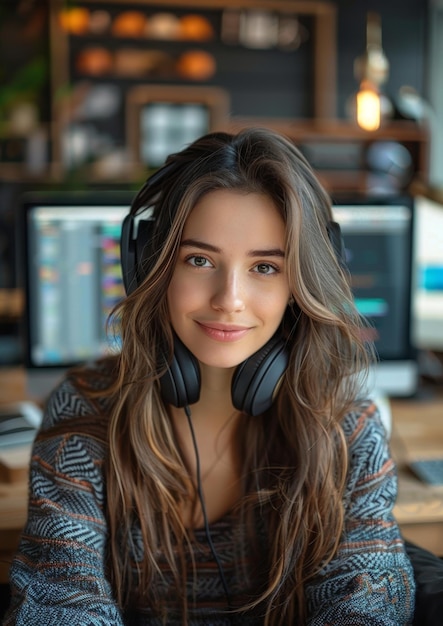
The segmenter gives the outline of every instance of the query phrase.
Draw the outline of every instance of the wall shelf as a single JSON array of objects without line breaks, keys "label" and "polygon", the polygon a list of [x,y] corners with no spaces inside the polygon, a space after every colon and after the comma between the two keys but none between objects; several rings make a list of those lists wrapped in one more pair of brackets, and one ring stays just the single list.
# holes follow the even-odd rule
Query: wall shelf
[{"label": "wall shelf", "polygon": [[340,193],[355,192],[370,193],[375,177],[383,172],[378,170],[376,164],[367,162],[370,155],[376,145],[408,151],[411,161],[407,180],[400,192],[419,182],[426,184],[428,179],[429,163],[429,129],[414,122],[397,120],[388,122],[375,132],[364,131],[351,122],[344,120],[302,120],[258,118],[232,118],[228,129],[235,131],[245,127],[256,126],[269,127],[288,136],[302,149],[329,191]]},{"label": "wall shelf", "polygon": [[[60,14],[67,6],[65,0],[49,0],[50,65],[51,85],[51,122],[48,129],[50,152],[46,170],[35,173],[28,171],[25,163],[2,163],[3,180],[52,183],[76,178],[87,184],[125,183],[138,182],[146,170],[145,163],[140,163],[136,144],[140,126],[139,112],[140,102],[135,96],[142,90],[144,103],[156,98],[163,87],[167,91],[176,90],[175,100],[189,101],[198,90],[221,90],[229,98],[211,119],[211,130],[237,129],[249,125],[259,125],[274,128],[289,136],[313,157],[318,171],[329,189],[367,189],[371,172],[365,161],[368,150],[378,142],[396,142],[408,150],[412,160],[412,178],[427,182],[429,134],[427,129],[412,122],[393,121],[372,134],[360,130],[350,122],[336,119],[336,3],[320,0],[189,0],[78,0],[74,5],[91,11],[106,10],[113,16],[123,11],[138,10],[150,16],[160,11],[170,11],[179,16],[196,13],[206,16],[214,27],[215,37],[206,41],[161,40],[147,37],[130,38],[111,35],[109,31],[98,36],[86,31],[82,34],[68,32],[61,27]],[[133,75],[111,72],[95,76],[75,70],[74,57],[84,46],[100,45],[112,51],[129,47],[145,51],[154,47],[162,51],[183,51],[191,47],[209,51],[217,60],[217,73],[206,80],[192,81],[179,76]],[[263,11],[274,14],[298,17],[311,27],[308,42],[297,51],[284,51],[276,49],[247,49],[243,46],[228,44],[221,39],[219,28],[225,10],[240,11]],[[70,123],[92,141],[95,127],[104,135],[114,133],[110,145],[100,148],[105,157],[115,149],[122,161],[127,161],[125,170],[112,170],[108,179],[92,156],[73,168],[66,161],[64,142]],[[121,97],[118,112],[105,123],[83,119],[75,110],[86,90],[101,87],[115,87]],[[335,150],[342,160],[338,168],[327,162],[327,157]],[[346,158],[350,159],[352,154],[359,155],[350,168],[346,166]],[[281,74],[289,66],[291,70],[290,80]],[[269,84],[262,84],[266,73]],[[253,111],[254,107],[262,107],[262,111]]]}]

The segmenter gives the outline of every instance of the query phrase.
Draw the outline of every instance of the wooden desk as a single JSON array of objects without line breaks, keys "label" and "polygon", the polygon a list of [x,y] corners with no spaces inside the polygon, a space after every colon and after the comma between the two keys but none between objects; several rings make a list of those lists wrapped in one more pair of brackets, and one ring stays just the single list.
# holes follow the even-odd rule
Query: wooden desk
[{"label": "wooden desk", "polygon": [[[420,400],[391,400],[393,424],[391,442],[392,453],[398,465],[399,473],[399,494],[395,510],[395,514],[405,537],[419,545],[443,557],[443,487],[431,487],[418,480],[407,467],[408,460],[419,455],[428,456],[443,456],[443,388],[439,396]],[[14,484],[0,483],[0,582],[8,582],[8,564],[17,546],[21,530],[26,520],[27,492],[26,479]],[[25,396],[25,383],[24,372],[20,367],[0,370],[0,403],[22,400]]]},{"label": "wooden desk", "polygon": [[426,458],[443,457],[443,388],[437,397],[435,393],[430,397],[417,400],[391,400],[393,427],[391,441],[392,453],[398,465],[399,479],[399,490],[397,502],[394,513],[402,529],[403,536],[408,539],[440,556],[443,556],[443,487],[431,487],[417,478],[408,467],[408,461],[421,457]]},{"label": "wooden desk", "polygon": [[[22,481],[11,483],[0,482],[0,583],[8,583],[9,564],[18,544],[21,532],[26,520],[27,496],[27,480],[23,479]],[[21,401],[26,398],[26,390],[24,370],[18,366],[11,368],[0,368],[0,404]]]},{"label": "wooden desk", "polygon": [[24,368],[19,367],[0,367],[0,404],[5,404],[11,402],[21,401],[26,399],[26,385]]},{"label": "wooden desk", "polygon": [[19,542],[21,531],[26,521],[27,489],[27,482],[25,481],[15,484],[8,484],[0,483],[0,584],[8,583],[9,577],[9,567],[14,553],[17,548]]}]

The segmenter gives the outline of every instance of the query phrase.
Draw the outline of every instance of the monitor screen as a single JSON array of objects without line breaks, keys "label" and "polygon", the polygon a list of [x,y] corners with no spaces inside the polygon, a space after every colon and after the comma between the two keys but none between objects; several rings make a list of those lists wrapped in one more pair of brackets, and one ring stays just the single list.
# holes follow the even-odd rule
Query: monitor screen
[{"label": "monitor screen", "polygon": [[106,321],[113,307],[124,295],[120,261],[120,236],[122,220],[129,210],[131,199],[129,194],[112,192],[100,194],[68,194],[64,197],[59,196],[26,198],[24,202],[24,240],[26,261],[24,274],[26,298],[26,334],[25,349],[28,389],[31,396],[44,397],[67,367],[96,358],[118,348],[118,337],[106,333]]},{"label": "monitor screen", "polygon": [[443,205],[419,195],[416,199],[414,238],[414,269],[413,292],[413,343],[418,349],[439,351],[443,351]]},{"label": "monitor screen", "polygon": [[414,207],[413,198],[378,198],[349,199],[335,202],[334,217],[341,225],[355,303],[360,313],[366,318],[368,339],[374,341],[379,361],[371,371],[369,385],[378,393],[389,396],[409,396],[416,392],[418,384],[418,367],[411,337],[412,246]]}]

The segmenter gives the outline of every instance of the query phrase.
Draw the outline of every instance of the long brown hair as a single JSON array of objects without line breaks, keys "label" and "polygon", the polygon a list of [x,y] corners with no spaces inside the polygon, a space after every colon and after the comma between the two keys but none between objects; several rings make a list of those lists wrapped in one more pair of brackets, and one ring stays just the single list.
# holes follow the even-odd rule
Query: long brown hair
[{"label": "long brown hair", "polygon": [[[269,534],[269,566],[266,587],[248,607],[263,606],[267,625],[305,622],[304,586],[336,552],[343,528],[343,496],[348,464],[346,443],[341,426],[342,418],[356,403],[361,376],[368,364],[368,350],[362,339],[360,316],[354,307],[348,281],[329,240],[327,226],[332,219],[331,202],[306,160],[287,138],[265,129],[248,129],[235,135],[215,133],[206,136],[169,158],[161,176],[140,191],[131,210],[135,214],[147,206],[153,209],[155,228],[150,245],[144,253],[143,282],[114,311],[122,341],[121,354],[115,358],[115,377],[105,392],[112,398],[108,440],[107,481],[107,506],[109,525],[110,574],[117,600],[123,608],[132,601],[134,589],[149,590],[148,601],[162,613],[161,600],[155,593],[163,574],[158,560],[161,553],[183,604],[184,625],[186,621],[185,550],[191,539],[180,515],[181,506],[195,490],[177,446],[168,414],[160,396],[159,379],[163,372],[160,355],[166,349],[172,355],[172,340],[166,297],[185,221],[199,199],[210,191],[223,188],[267,194],[280,210],[286,226],[287,273],[294,303],[285,316],[285,331],[291,346],[290,363],[275,401],[268,413],[252,419],[245,415],[238,433],[242,456],[243,497],[238,507],[244,520],[252,520],[258,503],[266,508]],[[135,557],[131,537],[134,524],[139,525],[142,538],[142,553]]]}]

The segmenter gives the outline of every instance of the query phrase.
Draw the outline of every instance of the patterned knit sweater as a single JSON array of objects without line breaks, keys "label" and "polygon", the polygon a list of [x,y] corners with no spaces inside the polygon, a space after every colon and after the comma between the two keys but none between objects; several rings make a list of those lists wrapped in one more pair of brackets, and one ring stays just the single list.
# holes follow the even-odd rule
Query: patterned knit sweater
[{"label": "patterned knit sweater", "polygon": [[[10,573],[12,600],[3,624],[29,626],[160,626],[162,621],[152,616],[148,606],[141,610],[123,614],[116,605],[104,566],[107,537],[103,467],[105,452],[101,437],[97,436],[98,420],[93,420],[98,408],[78,392],[70,380],[66,380],[53,393],[48,403],[42,427],[42,432],[73,418],[91,425],[67,434],[54,432],[53,436],[38,438],[34,446],[31,468],[28,520]],[[375,407],[366,401],[359,411],[349,414],[343,423],[351,454],[345,505],[346,515],[345,530],[337,555],[306,589],[308,626],[400,626],[412,623],[415,590],[412,567],[405,553],[399,529],[391,513],[397,490],[395,467],[389,453],[384,430]],[[197,530],[193,547],[197,575],[189,584],[190,605],[188,626],[227,626],[235,623],[250,626],[264,624],[259,614],[243,614],[233,620],[225,612],[226,603],[223,585],[203,531]],[[246,547],[242,551],[248,561],[247,532],[230,513],[211,526],[212,541],[221,561],[230,592],[239,602],[254,594],[254,585],[250,578],[242,576],[233,546],[244,539]],[[167,626],[182,625],[180,615],[167,615]],[[259,558],[248,571],[260,571]],[[139,542],[139,531],[134,527],[134,546]]]}]

